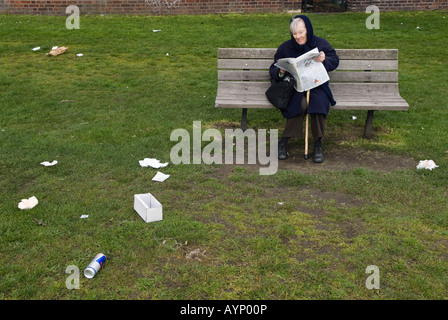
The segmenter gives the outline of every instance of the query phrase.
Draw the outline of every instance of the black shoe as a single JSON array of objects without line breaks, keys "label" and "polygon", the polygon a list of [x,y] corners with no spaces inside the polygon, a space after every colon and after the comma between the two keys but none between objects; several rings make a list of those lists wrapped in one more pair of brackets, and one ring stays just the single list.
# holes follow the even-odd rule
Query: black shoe
[{"label": "black shoe", "polygon": [[278,159],[283,160],[285,160],[288,156],[288,154],[286,148],[286,143],[279,143],[278,146]]},{"label": "black shoe", "polygon": [[322,163],[324,160],[323,152],[322,147],[323,146],[316,146],[314,149],[313,161],[316,163]]}]

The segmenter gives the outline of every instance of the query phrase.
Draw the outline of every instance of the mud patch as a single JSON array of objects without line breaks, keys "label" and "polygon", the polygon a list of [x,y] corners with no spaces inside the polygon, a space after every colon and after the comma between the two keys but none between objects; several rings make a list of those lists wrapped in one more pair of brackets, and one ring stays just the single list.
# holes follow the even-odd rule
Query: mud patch
[{"label": "mud patch", "polygon": [[416,161],[410,157],[395,155],[380,151],[375,151],[341,147],[332,147],[328,149],[324,149],[324,155],[325,159],[323,163],[314,163],[312,159],[312,153],[307,161],[304,158],[304,152],[297,147],[288,151],[291,155],[285,160],[279,160],[279,169],[285,169],[300,170],[304,173],[314,173],[325,170],[332,171],[348,171],[360,168],[364,168],[373,171],[386,172],[390,172],[398,170],[410,169],[414,169],[416,165]]}]

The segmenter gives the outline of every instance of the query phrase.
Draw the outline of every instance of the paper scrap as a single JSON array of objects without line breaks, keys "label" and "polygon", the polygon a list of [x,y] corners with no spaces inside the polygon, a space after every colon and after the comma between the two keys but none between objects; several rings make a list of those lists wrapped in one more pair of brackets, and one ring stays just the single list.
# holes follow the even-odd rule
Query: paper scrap
[{"label": "paper scrap", "polygon": [[78,53],[77,55],[78,57],[82,57],[84,55],[82,53]]},{"label": "paper scrap", "polygon": [[53,45],[52,50],[56,50],[58,47],[59,46],[54,46]]},{"label": "paper scrap", "polygon": [[70,48],[64,46],[63,47],[59,47],[55,49],[53,49],[48,53],[47,54],[47,55],[52,56],[56,56],[61,54],[65,52]]},{"label": "paper scrap", "polygon": [[352,120],[356,120],[358,118],[356,116],[352,116]]},{"label": "paper scrap", "polygon": [[418,169],[427,169],[431,170],[437,167],[438,167],[433,160],[420,160],[418,165],[415,167]]},{"label": "paper scrap", "polygon": [[161,30],[154,29],[153,32],[160,32]]},{"label": "paper scrap", "polygon": [[40,47],[36,47],[30,50],[35,51],[41,50],[40,49]]},{"label": "paper scrap", "polygon": [[167,163],[161,163],[160,160],[158,160],[154,158],[146,158],[144,159],[139,161],[140,166],[145,167],[152,167],[157,169],[160,168],[165,167],[170,163],[166,162]]},{"label": "paper scrap", "polygon": [[80,218],[82,219],[90,217],[87,215],[81,215]]},{"label": "paper scrap", "polygon": [[42,162],[39,164],[46,166],[53,166],[57,164],[59,162],[56,160],[52,161],[51,163],[47,161]]},{"label": "paper scrap", "polygon": [[18,204],[18,208],[22,210],[31,209],[37,205],[38,203],[38,201],[36,197],[34,196],[28,199],[22,199],[20,203]]},{"label": "paper scrap", "polygon": [[158,171],[154,177],[151,179],[154,181],[162,182],[166,180],[170,175],[164,174],[159,171]]}]

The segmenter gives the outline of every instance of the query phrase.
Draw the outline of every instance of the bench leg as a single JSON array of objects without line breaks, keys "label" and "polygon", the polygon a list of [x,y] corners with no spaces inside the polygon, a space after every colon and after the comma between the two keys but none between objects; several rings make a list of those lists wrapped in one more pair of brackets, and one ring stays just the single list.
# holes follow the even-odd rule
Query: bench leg
[{"label": "bench leg", "polygon": [[246,131],[247,127],[247,108],[243,108],[242,111],[241,128],[244,131]]},{"label": "bench leg", "polygon": [[367,112],[367,116],[365,124],[364,133],[364,138],[368,139],[372,138],[373,133],[373,129],[372,126],[373,122],[374,110],[368,110]]}]

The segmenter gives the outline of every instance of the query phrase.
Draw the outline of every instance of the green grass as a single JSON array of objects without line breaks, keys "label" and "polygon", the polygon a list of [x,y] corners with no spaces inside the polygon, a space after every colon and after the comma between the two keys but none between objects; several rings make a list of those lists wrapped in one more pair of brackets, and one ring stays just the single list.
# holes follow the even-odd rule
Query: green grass
[{"label": "green grass", "polygon": [[[333,111],[328,118],[329,149],[342,145],[353,150],[363,149],[417,160],[432,159],[440,166],[433,171],[410,169],[381,172],[362,167],[345,170],[301,172],[301,168],[280,169],[275,176],[259,176],[256,166],[204,165],[170,165],[161,171],[172,176],[161,184],[151,180],[157,170],[138,166],[138,160],[151,156],[167,162],[175,142],[169,140],[173,129],[183,128],[191,132],[193,121],[201,121],[204,128],[236,125],[242,111],[215,109],[216,81],[216,55],[218,47],[275,47],[288,38],[288,14],[211,15],[205,16],[81,16],[80,30],[66,30],[64,17],[0,15],[0,299],[380,299],[446,299],[448,295],[447,260],[448,238],[447,194],[448,174],[448,99],[446,43],[448,11],[381,13],[380,30],[365,29],[365,13],[310,14],[317,35],[327,38],[335,48],[399,48],[400,92],[410,105],[409,112],[376,112],[374,121],[375,137],[371,141],[359,138],[363,120],[351,121],[351,115],[366,116],[361,112]],[[67,290],[65,269],[72,264],[83,270],[98,251],[106,254],[108,261],[94,279],[80,278],[80,289]],[[133,211],[133,194],[150,192],[163,204],[164,220],[147,224]],[[249,110],[250,127],[282,130],[285,121],[276,110]],[[368,290],[365,285],[368,265],[380,267],[380,290]],[[34,195],[40,203],[30,211],[18,210],[17,203]],[[54,45],[70,47],[65,54],[50,58],[45,55]],[[206,250],[199,260],[185,257],[195,249]],[[55,167],[42,167],[39,162],[59,160]],[[46,223],[39,226],[33,219]],[[40,45],[41,51],[30,51]]]}]

